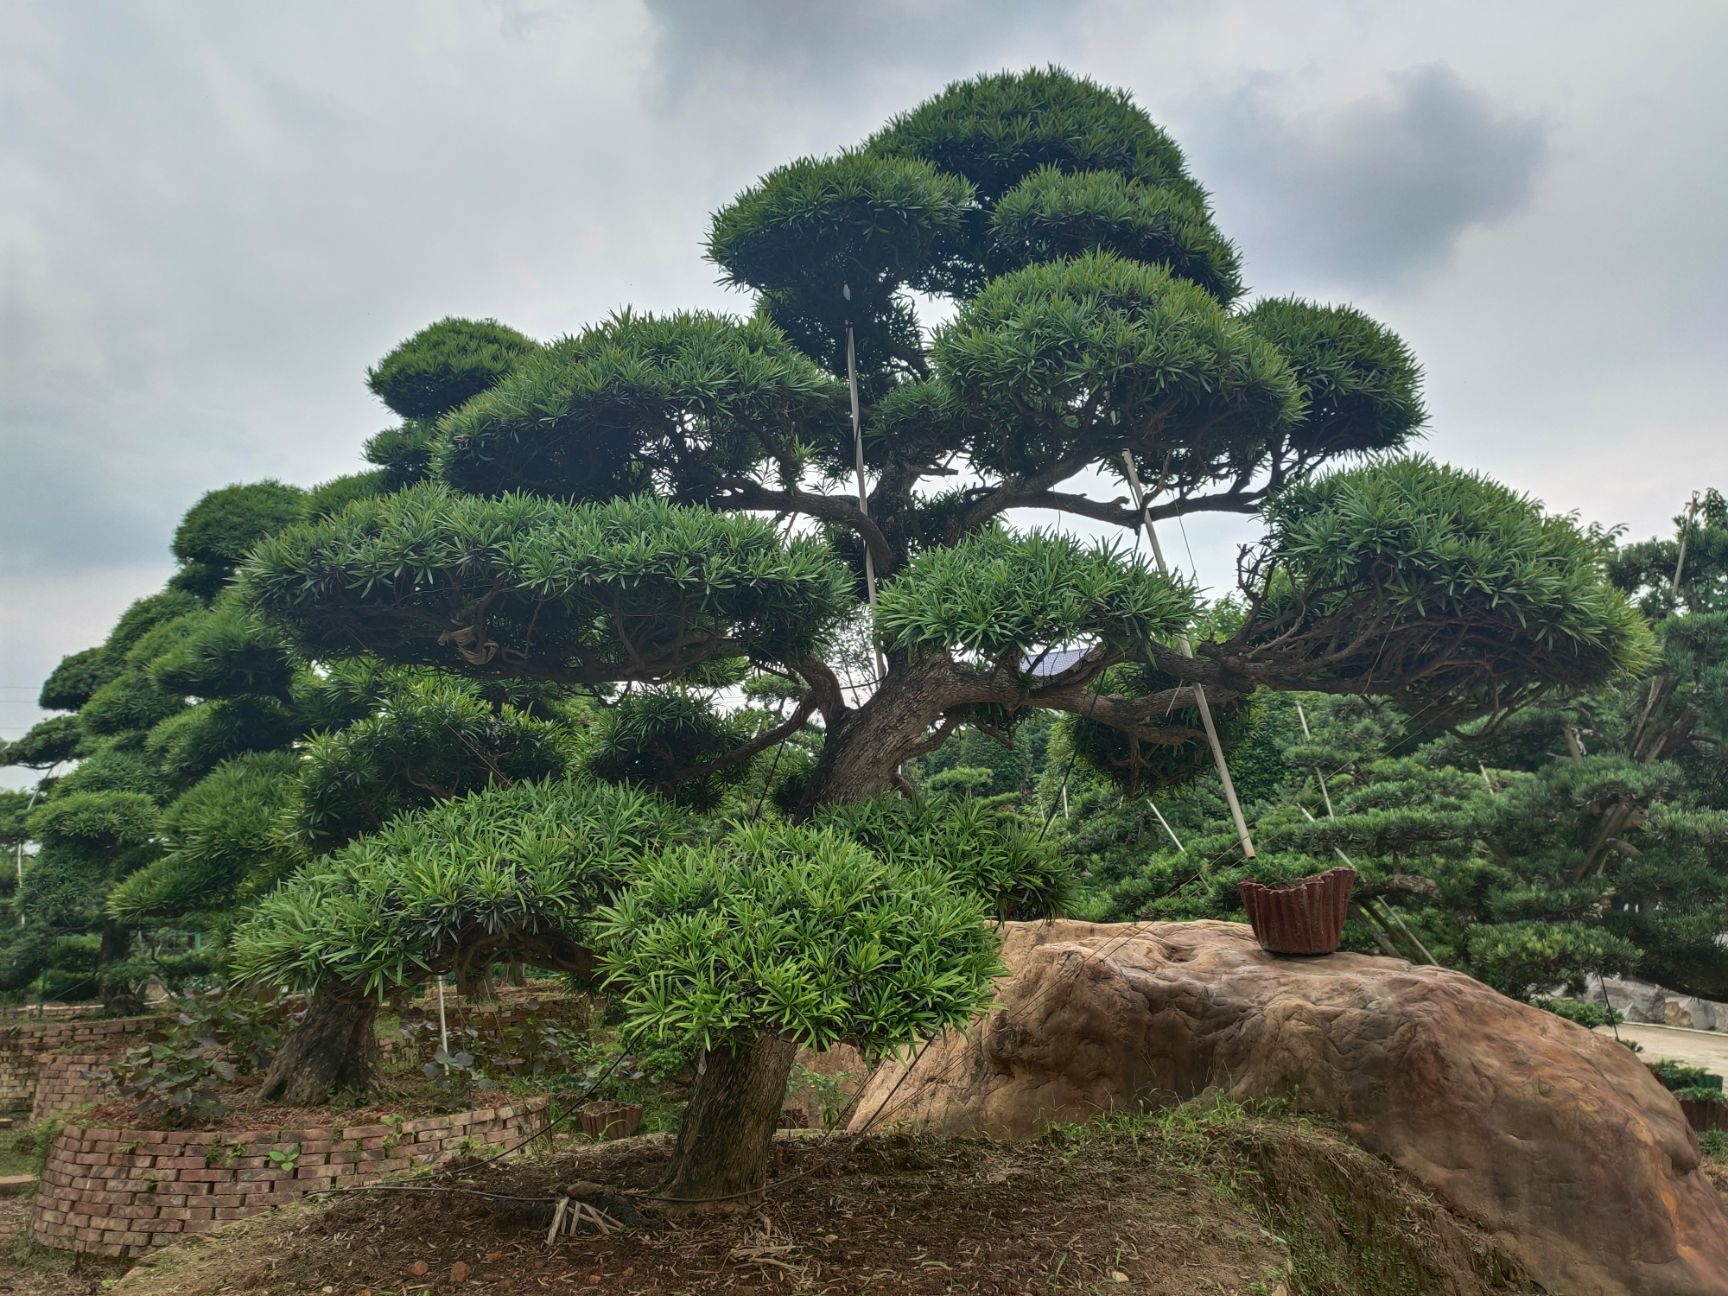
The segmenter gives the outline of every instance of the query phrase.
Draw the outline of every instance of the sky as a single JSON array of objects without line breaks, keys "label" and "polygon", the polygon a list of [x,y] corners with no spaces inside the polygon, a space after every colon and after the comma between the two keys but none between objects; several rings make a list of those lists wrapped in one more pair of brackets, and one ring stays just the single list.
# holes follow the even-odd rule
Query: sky
[{"label": "sky", "polygon": [[[1692,489],[1728,483],[1719,387],[1728,369],[1728,77],[1728,6],[1714,0],[1619,3],[1151,0],[569,0],[299,0],[288,6],[209,0],[0,0],[0,739],[33,724],[38,684],[62,655],[100,641],[126,603],[161,586],[175,521],[206,489],[267,476],[309,485],[361,467],[360,443],[392,420],[364,386],[364,370],[412,331],[444,315],[490,316],[549,340],[619,309],[746,308],[699,253],[709,213],[776,164],[851,144],[955,78],[1051,62],[1125,89],[1176,137],[1242,255],[1253,292],[1352,302],[1403,334],[1424,364],[1430,417],[1425,452],[1488,473],[1562,511],[1644,535],[1667,530]],[[1247,522],[1195,518],[1164,547],[1213,589],[1227,584]]]}]

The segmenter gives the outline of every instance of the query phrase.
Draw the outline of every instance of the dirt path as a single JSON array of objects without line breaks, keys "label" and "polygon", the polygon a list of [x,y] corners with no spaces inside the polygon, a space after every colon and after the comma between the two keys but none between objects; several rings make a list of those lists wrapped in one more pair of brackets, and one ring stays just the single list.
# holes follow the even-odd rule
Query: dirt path
[{"label": "dirt path", "polygon": [[[1617,1027],[1620,1038],[1638,1043],[1641,1047],[1641,1056],[1645,1061],[1667,1060],[1695,1066],[1703,1066],[1718,1074],[1728,1075],[1728,1033],[1695,1030],[1651,1024],[1622,1023]],[[1600,1033],[1613,1034],[1608,1027],[1599,1028]]]}]

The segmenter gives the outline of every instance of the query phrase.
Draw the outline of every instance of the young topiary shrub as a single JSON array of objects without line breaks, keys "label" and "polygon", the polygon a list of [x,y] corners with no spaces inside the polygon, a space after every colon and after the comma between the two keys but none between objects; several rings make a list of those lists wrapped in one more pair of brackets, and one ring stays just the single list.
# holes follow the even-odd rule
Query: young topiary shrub
[{"label": "young topiary shrub", "polygon": [[472,979],[494,961],[513,959],[578,975],[592,974],[595,963],[590,922],[597,907],[614,894],[639,858],[685,839],[694,826],[677,808],[639,789],[582,781],[551,780],[493,787],[402,815],[306,867],[262,901],[234,936],[231,961],[236,978],[303,993],[311,1000],[306,1017],[276,1059],[263,1083],[264,1096],[293,1104],[321,1104],[333,1088],[365,1092],[376,1069],[373,1019],[382,997],[448,971]]},{"label": "young topiary shrub", "polygon": [[872,1055],[922,1040],[945,1026],[963,1024],[986,1004],[1001,963],[981,896],[940,865],[882,858],[837,830],[760,822],[734,825],[722,840],[647,857],[614,903],[599,910],[596,927],[610,986],[623,1000],[628,1037],[648,1046],[697,1049],[702,1079],[683,1115],[671,1170],[658,1196],[670,1205],[746,1204],[764,1187],[770,1145],[796,1049],[850,1044]]}]

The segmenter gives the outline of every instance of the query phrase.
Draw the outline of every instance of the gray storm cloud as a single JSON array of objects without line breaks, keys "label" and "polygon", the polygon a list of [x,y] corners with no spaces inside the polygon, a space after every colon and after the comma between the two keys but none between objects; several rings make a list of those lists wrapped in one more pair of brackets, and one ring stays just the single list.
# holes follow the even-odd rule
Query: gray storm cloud
[{"label": "gray storm cloud", "polygon": [[1252,256],[1258,250],[1349,287],[1446,269],[1464,232],[1510,216],[1528,201],[1550,154],[1547,133],[1539,118],[1498,107],[1489,93],[1466,84],[1450,66],[1438,63],[1393,73],[1385,90],[1328,111],[1290,110],[1291,87],[1256,79],[1220,104],[1208,104],[1199,142],[1213,158],[1205,181],[1228,192],[1251,191],[1255,202],[1230,202],[1231,230]]}]

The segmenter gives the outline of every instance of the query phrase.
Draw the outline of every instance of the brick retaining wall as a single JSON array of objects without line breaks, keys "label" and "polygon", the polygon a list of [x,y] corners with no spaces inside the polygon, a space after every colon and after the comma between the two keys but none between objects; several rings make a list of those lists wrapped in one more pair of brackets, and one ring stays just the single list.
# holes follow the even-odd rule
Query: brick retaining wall
[{"label": "brick retaining wall", "polygon": [[34,1122],[106,1101],[114,1096],[106,1087],[110,1074],[109,1065],[113,1060],[112,1054],[46,1054],[37,1057],[38,1068],[30,1119]]},{"label": "brick retaining wall", "polygon": [[0,1027],[0,1111],[23,1109],[34,1103],[42,1055],[66,1053],[81,1056],[118,1051],[130,1040],[161,1025],[159,1017],[144,1017],[26,1022]]},{"label": "brick retaining wall", "polygon": [[[29,1216],[28,1236],[39,1245],[115,1257],[132,1257],[191,1233],[202,1233],[326,1187],[360,1184],[476,1149],[520,1146],[545,1120],[547,1098],[537,1097],[518,1103],[401,1123],[256,1131],[152,1131],[67,1127],[53,1142]],[[291,1165],[269,1159],[272,1151],[289,1157]]]}]

